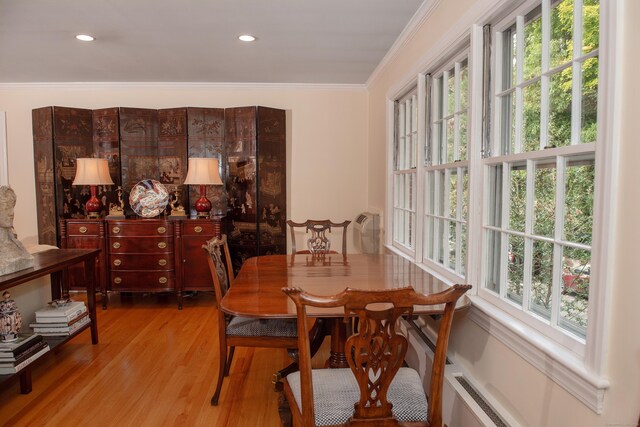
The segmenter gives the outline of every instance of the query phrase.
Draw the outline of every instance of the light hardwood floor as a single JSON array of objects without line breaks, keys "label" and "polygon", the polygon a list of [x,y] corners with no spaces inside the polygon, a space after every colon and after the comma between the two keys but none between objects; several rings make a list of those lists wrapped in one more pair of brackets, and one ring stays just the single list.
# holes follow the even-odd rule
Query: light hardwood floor
[{"label": "light hardwood floor", "polygon": [[225,381],[218,406],[210,406],[217,371],[218,358],[213,294],[200,292],[193,298],[185,298],[184,310],[178,311],[173,296],[145,294],[122,298],[117,293],[111,297],[108,310],[98,309],[99,345],[92,346],[88,329],[38,362],[33,374],[33,392],[21,396],[18,382],[4,383],[0,395],[0,425],[7,426],[237,426],[280,426],[277,408],[278,397],[271,384],[272,374],[290,362],[285,350],[237,348],[230,375]]}]

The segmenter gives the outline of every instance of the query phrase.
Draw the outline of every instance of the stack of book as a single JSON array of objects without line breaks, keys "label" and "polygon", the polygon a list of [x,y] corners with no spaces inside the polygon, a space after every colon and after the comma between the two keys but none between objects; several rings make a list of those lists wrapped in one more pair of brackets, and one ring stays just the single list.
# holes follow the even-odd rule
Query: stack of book
[{"label": "stack of book", "polygon": [[18,372],[38,358],[50,350],[49,345],[44,341],[42,336],[37,334],[21,334],[16,341],[8,343],[0,343],[0,375],[12,374]]},{"label": "stack of book", "polygon": [[62,306],[52,307],[46,307],[36,311],[36,323],[31,323],[29,326],[33,329],[35,333],[45,336],[67,336],[73,334],[91,322],[90,321],[85,303],[81,301],[72,301]]}]

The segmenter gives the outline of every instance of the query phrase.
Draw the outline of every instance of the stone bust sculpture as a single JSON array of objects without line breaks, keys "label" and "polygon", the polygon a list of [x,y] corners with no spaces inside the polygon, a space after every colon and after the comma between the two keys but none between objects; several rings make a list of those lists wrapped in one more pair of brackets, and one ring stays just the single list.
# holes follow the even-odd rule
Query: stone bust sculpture
[{"label": "stone bust sculpture", "polygon": [[0,186],[0,275],[8,274],[17,271],[25,269],[33,266],[34,260],[33,256],[29,254],[17,237],[13,229],[14,209],[16,202],[16,194],[9,186]]}]

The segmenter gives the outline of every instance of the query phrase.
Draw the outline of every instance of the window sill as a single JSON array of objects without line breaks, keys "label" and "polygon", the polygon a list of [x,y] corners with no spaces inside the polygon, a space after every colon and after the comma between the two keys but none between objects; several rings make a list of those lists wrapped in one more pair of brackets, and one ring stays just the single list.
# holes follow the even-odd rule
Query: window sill
[{"label": "window sill", "polygon": [[609,386],[608,380],[589,371],[583,360],[562,346],[554,342],[534,329],[510,316],[482,298],[471,294],[472,307],[467,317],[477,324],[578,399],[595,412],[601,414],[603,409],[604,392]]}]

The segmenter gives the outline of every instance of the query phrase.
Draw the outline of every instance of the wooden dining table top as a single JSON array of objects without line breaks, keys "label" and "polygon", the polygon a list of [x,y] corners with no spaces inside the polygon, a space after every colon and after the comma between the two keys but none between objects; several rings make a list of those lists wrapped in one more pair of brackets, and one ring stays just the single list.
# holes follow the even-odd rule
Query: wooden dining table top
[{"label": "wooden dining table top", "polygon": [[[298,254],[294,255],[270,255],[250,258],[246,260],[230,288],[222,300],[221,309],[227,313],[240,316],[268,318],[296,318],[296,305],[280,290],[285,287],[298,287],[309,293],[324,296],[334,295],[348,287],[363,290],[386,290],[411,286],[418,292],[426,294],[436,293],[449,288],[447,284],[403,257],[393,254],[366,255],[362,254],[329,254],[322,257],[315,257],[309,254]],[[308,307],[308,315],[318,317],[342,317],[344,313],[341,308],[322,308]],[[444,306],[414,306],[414,314],[436,314],[442,312]],[[456,310],[470,306],[470,299],[464,295],[456,304]]]}]

